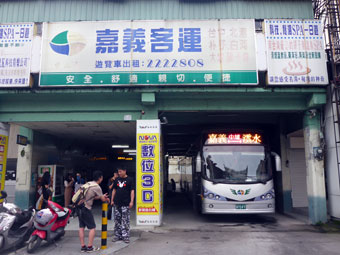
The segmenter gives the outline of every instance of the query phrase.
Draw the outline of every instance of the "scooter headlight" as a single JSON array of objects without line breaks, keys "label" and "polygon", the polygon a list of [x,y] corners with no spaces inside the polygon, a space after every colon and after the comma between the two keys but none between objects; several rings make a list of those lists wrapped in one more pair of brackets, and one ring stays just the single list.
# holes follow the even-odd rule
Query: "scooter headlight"
[{"label": "scooter headlight", "polygon": [[1,218],[0,231],[4,232],[8,230],[10,226],[9,221],[8,223],[8,219],[7,217],[3,217]]}]

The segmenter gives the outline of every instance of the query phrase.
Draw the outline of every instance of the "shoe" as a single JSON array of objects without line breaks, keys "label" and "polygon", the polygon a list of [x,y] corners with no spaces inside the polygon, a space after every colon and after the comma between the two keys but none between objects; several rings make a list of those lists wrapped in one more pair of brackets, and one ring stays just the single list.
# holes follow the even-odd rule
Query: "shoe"
[{"label": "shoe", "polygon": [[83,252],[87,252],[87,246],[82,246],[81,249],[82,254]]},{"label": "shoe", "polygon": [[87,251],[85,252],[90,253],[95,252],[100,250],[100,248],[95,246],[91,246],[93,247],[87,247]]},{"label": "shoe", "polygon": [[112,240],[112,242],[117,242],[121,240],[122,240],[122,239],[118,237],[114,237]]},{"label": "shoe", "polygon": [[129,244],[130,242],[130,240],[129,239],[125,239],[123,240],[124,242],[125,243]]}]

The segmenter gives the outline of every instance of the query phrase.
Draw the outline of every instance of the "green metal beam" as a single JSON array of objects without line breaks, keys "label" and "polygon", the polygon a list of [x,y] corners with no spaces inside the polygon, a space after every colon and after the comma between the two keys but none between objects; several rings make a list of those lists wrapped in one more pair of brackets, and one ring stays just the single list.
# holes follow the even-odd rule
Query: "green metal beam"
[{"label": "green metal beam", "polygon": [[155,93],[142,93],[141,97],[141,101],[143,105],[154,105],[156,101],[155,97]]},{"label": "green metal beam", "polygon": [[168,20],[207,19],[256,18],[256,19],[279,18],[313,19],[313,10],[312,1],[304,0],[231,0],[226,1],[206,0],[195,1],[173,0],[126,0],[122,1],[96,0],[89,0],[85,1],[75,0],[19,0],[11,1],[1,1],[0,10],[0,23],[13,22],[32,21],[37,22],[99,20]]},{"label": "green metal beam", "polygon": [[147,92],[143,93],[138,90],[127,91],[123,89],[119,92],[104,88],[98,90],[62,90],[14,91],[8,90],[9,93],[0,92],[0,121],[8,122],[33,121],[123,121],[125,114],[132,114],[132,120],[158,118],[158,111],[239,111],[252,112],[256,111],[267,112],[299,112],[307,110],[312,107],[318,107],[326,102],[325,88],[313,88],[307,89],[299,88],[277,89],[251,88],[231,88],[225,89],[219,88],[201,89],[195,88],[190,90],[178,88],[174,91],[169,88],[163,89],[158,88],[158,92]]},{"label": "green metal beam", "polygon": [[77,89],[73,88],[63,89],[0,89],[0,95],[15,94],[84,94],[109,94],[116,95],[122,93],[127,93],[131,94],[136,93],[204,93],[275,93],[319,93],[326,93],[326,87],[298,87],[300,88],[292,87],[288,88],[276,87],[246,87],[238,86],[240,87],[212,86],[206,86],[184,87],[176,87],[171,86],[167,87],[149,87],[137,88],[133,87],[111,88],[108,87],[104,88],[81,88]]},{"label": "green metal beam", "polygon": [[307,107],[310,108],[320,108],[321,106],[326,104],[326,99],[327,101],[326,94],[318,93],[313,93],[310,97],[307,103]]}]

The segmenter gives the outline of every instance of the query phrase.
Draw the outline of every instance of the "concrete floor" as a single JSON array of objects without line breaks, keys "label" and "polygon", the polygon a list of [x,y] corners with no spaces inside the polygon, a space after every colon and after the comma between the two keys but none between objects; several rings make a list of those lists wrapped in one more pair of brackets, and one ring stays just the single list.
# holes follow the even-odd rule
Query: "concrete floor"
[{"label": "concrete floor", "polygon": [[[287,215],[276,214],[258,215],[199,215],[193,211],[189,200],[182,194],[177,193],[169,197],[165,205],[162,229],[170,230],[183,229],[198,229],[208,224],[216,225],[237,226],[239,227],[249,225],[261,223],[262,226],[268,226],[272,227],[275,226],[283,228],[288,224],[290,226],[296,225],[297,226],[305,226],[308,222],[308,211],[306,215],[306,210],[302,209],[301,210],[297,209]],[[97,229],[100,229],[102,220],[101,205],[97,202],[93,208]],[[136,225],[136,220],[135,207],[131,211],[131,230],[137,230],[144,228]],[[71,218],[66,230],[78,230],[78,218]],[[111,231],[114,229],[114,221],[108,220],[108,230]]]},{"label": "concrete floor", "polygon": [[[123,253],[127,255],[137,254],[142,255],[177,254],[231,254],[235,255],[242,254],[277,255],[306,254],[310,255],[339,254],[340,246],[340,233],[324,233],[293,216],[276,214],[268,215],[198,215],[192,211],[189,201],[183,196],[177,194],[168,199],[162,226],[153,228],[143,228],[135,226],[135,218],[133,213],[131,244],[127,245],[121,242],[115,243],[111,242],[113,223],[108,225],[109,232],[108,249],[94,253],[99,255],[119,254]],[[50,254],[57,255],[80,254],[80,248],[77,231],[78,227],[78,221],[75,217],[67,228],[66,236],[55,244],[45,245],[38,250],[36,254]],[[97,229],[100,229],[101,222],[100,213],[100,206],[94,207],[96,214]],[[18,254],[23,255],[27,254],[25,248],[5,253],[11,255]],[[100,245],[100,231],[97,231],[95,245]]]}]

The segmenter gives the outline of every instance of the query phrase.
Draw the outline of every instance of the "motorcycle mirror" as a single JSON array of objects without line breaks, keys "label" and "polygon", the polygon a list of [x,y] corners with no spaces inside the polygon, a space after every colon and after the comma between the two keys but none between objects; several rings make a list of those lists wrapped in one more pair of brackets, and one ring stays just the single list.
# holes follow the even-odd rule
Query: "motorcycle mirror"
[{"label": "motorcycle mirror", "polygon": [[4,199],[7,198],[7,195],[6,191],[1,191],[1,194],[0,199]]}]

